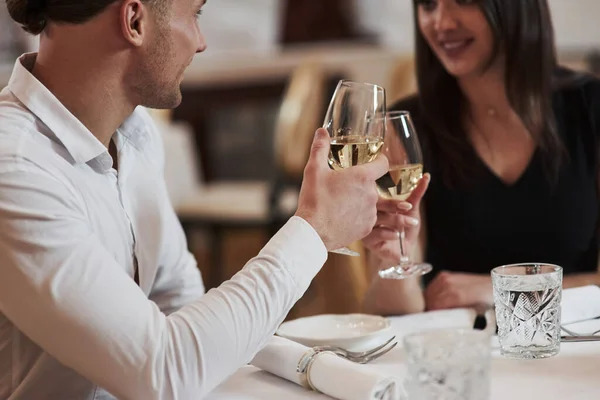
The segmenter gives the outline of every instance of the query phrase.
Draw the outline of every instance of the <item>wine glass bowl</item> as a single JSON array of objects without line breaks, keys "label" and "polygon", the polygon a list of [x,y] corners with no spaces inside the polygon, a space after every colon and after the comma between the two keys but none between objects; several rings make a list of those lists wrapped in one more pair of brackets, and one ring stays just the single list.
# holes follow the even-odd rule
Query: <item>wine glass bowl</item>
[{"label": "wine glass bowl", "polygon": [[[376,158],[383,146],[385,133],[385,125],[373,123],[377,117],[385,112],[386,106],[385,90],[377,85],[346,80],[340,80],[330,102],[324,121],[323,126],[330,135],[330,150],[328,163],[332,169],[339,170],[370,162]],[[358,256],[359,254],[347,248],[332,250],[334,253]]]}]

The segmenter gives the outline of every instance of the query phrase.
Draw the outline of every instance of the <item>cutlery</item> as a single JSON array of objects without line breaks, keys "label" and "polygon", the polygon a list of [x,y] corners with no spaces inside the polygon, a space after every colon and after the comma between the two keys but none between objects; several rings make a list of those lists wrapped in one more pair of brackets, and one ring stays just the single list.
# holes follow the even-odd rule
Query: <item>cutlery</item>
[{"label": "cutlery", "polygon": [[361,352],[355,352],[347,350],[337,346],[326,345],[313,347],[314,350],[319,351],[329,351],[334,353],[339,356],[360,364],[365,364],[378,358],[390,351],[397,345],[397,342],[392,343],[396,337],[394,336],[381,345],[369,350]]},{"label": "cutlery", "polygon": [[596,341],[600,341],[600,336],[596,335],[575,335],[573,336],[561,336],[561,341],[564,342],[585,342]]},{"label": "cutlery", "polygon": [[593,336],[599,333],[600,333],[600,329],[590,333],[578,333],[571,330],[563,326],[561,326],[561,330],[562,330],[569,335],[574,336]]}]

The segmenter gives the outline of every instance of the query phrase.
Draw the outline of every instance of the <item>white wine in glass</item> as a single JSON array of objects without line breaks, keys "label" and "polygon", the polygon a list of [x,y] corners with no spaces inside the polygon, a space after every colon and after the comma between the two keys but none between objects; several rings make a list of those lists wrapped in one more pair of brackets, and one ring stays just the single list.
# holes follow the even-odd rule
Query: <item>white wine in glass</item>
[{"label": "white wine in glass", "polygon": [[[328,132],[331,138],[330,145],[329,164],[332,169],[338,170],[370,162],[376,158],[382,148],[385,132],[385,124],[373,124],[378,115],[382,115],[386,109],[385,91],[382,87],[372,84],[341,80],[338,84],[330,102],[324,121],[324,127]],[[340,254],[358,256],[359,254],[347,248],[342,248],[331,251]]]},{"label": "white wine in glass", "polygon": [[[378,117],[379,124],[386,125],[386,135],[384,144],[380,152],[387,156],[390,166],[388,172],[376,181],[378,191],[381,197],[402,201],[406,201],[418,185],[423,175],[423,158],[419,141],[409,113],[405,111],[391,111],[382,116]],[[432,270],[432,265],[425,263],[415,263],[411,261],[406,248],[405,239],[405,232],[403,228],[398,234],[399,238],[400,258],[400,264],[379,271],[380,278],[389,279],[403,279],[410,276],[424,275]]]},{"label": "white wine in glass", "polygon": [[423,175],[423,164],[408,164],[406,165],[397,165],[391,166],[388,172],[383,176],[377,180],[377,187],[381,196],[385,198],[403,201],[407,200],[417,186]]},{"label": "white wine in glass", "polygon": [[367,163],[375,159],[379,152],[383,144],[383,139],[376,137],[350,136],[344,136],[346,137],[332,138],[330,145],[329,165],[336,170]]}]

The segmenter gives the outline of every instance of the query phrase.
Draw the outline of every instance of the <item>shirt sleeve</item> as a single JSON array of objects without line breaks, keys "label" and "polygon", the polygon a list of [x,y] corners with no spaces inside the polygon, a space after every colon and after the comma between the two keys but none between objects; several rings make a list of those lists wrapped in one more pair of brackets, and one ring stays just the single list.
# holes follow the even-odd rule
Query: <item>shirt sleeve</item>
[{"label": "shirt sleeve", "polygon": [[165,163],[165,153],[164,142],[157,126],[144,107],[137,107],[136,112],[143,121],[151,136],[152,143],[150,159],[156,164],[156,172],[160,179],[156,189],[157,195],[163,197],[165,204],[169,204],[169,207],[162,207],[161,211],[166,219],[164,236],[168,238],[167,242],[162,248],[156,277],[149,298],[154,301],[162,312],[168,315],[202,296],[205,290],[201,275],[195,259],[188,249],[187,241],[180,222],[172,206],[164,179]]},{"label": "shirt sleeve", "polygon": [[[2,271],[0,282],[0,311],[21,331],[57,360],[120,398],[159,399],[199,399],[247,362],[264,346],[295,302],[299,299],[326,259],[327,252],[320,238],[306,221],[294,216],[243,269],[230,280],[167,316],[147,297],[114,259],[89,226],[84,205],[76,191],[41,168],[0,168],[0,264]],[[188,262],[182,271],[192,271]]]},{"label": "shirt sleeve", "polygon": [[154,301],[162,312],[168,315],[178,310],[185,305],[200,298],[204,293],[203,281],[195,259],[188,249],[185,234],[175,213],[172,208],[166,208],[161,211],[166,214],[164,217],[166,221],[164,234],[169,238],[161,250],[161,255],[157,272],[153,286],[149,296],[150,300]]}]

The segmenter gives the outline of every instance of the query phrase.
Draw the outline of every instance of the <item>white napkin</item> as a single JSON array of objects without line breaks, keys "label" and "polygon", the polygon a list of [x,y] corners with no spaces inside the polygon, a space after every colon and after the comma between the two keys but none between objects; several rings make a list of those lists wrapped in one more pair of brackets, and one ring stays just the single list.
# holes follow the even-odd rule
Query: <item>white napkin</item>
[{"label": "white napkin", "polygon": [[592,319],[600,317],[600,287],[593,285],[574,288],[564,289],[562,293],[561,312],[561,324],[568,324]]},{"label": "white napkin", "polygon": [[[354,363],[332,354],[322,353],[316,357],[310,370],[310,380],[317,389],[328,396],[341,400],[398,400],[403,399],[403,391],[400,380],[391,375],[386,375],[372,369],[368,366]],[[296,371],[298,363],[309,348],[287,339],[275,336],[263,350],[258,353],[251,363],[258,368],[300,385],[299,375]]]}]

